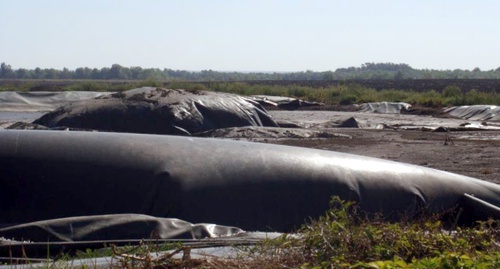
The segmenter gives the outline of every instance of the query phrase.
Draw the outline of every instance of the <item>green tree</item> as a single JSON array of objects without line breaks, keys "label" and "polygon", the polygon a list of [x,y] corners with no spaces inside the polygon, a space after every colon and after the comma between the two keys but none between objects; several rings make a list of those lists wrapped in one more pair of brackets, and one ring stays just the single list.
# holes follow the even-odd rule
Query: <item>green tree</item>
[{"label": "green tree", "polygon": [[79,67],[81,68],[77,68],[74,73],[74,78],[79,79],[87,79],[91,78],[92,72],[92,70],[90,68],[86,67],[85,68]]},{"label": "green tree", "polygon": [[59,71],[55,69],[51,68],[52,69],[46,69],[42,71],[41,72],[42,76],[41,76],[37,78],[54,79],[59,78],[58,76],[60,72],[61,71]]},{"label": "green tree", "polygon": [[394,79],[396,80],[400,80],[404,78],[404,74],[400,71],[399,71],[394,75]]},{"label": "green tree", "polygon": [[19,79],[28,79],[32,78],[32,72],[26,69],[21,68],[21,69],[16,70],[16,75],[15,77]]},{"label": "green tree", "polygon": [[3,62],[2,62],[0,66],[0,77],[3,78],[14,78],[14,72],[11,67],[11,66]]},{"label": "green tree", "polygon": [[112,79],[126,79],[125,74],[125,73],[122,66],[118,64],[113,64],[110,70],[109,71],[109,78]]}]

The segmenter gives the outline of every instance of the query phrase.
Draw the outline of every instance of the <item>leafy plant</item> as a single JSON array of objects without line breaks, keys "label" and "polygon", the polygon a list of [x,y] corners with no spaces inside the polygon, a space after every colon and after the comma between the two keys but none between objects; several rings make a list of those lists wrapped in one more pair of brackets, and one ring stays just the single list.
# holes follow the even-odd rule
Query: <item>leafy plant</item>
[{"label": "leafy plant", "polygon": [[[359,214],[354,203],[341,200],[337,197],[333,197],[331,203],[332,207],[321,217],[304,226],[299,231],[300,237],[277,240],[273,246],[288,257],[278,266],[295,266],[300,260],[302,268],[497,268],[500,261],[500,232],[498,228],[499,221],[490,220],[485,222],[479,222],[476,227],[460,228],[454,231],[447,231],[439,220],[432,218],[426,218],[411,222],[392,223],[384,221],[377,217],[368,219]],[[269,241],[258,247],[264,254],[268,253]]]}]

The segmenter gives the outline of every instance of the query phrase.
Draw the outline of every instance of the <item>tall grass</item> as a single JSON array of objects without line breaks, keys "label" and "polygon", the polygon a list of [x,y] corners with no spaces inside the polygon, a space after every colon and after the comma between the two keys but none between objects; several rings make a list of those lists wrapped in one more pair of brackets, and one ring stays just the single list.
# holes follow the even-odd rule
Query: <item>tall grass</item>
[{"label": "tall grass", "polygon": [[500,94],[493,92],[481,92],[474,89],[467,91],[463,91],[459,88],[455,86],[447,87],[442,93],[431,89],[426,91],[420,92],[409,90],[387,89],[378,91],[374,89],[361,86],[357,84],[347,84],[321,88],[293,85],[289,86],[261,84],[251,85],[245,83],[237,82],[202,84],[184,82],[182,83],[170,83],[169,88],[199,89],[210,90],[220,92],[225,92],[243,95],[264,95],[285,96],[303,99],[310,101],[322,102],[327,105],[337,105],[335,104],[347,105],[357,103],[389,101],[387,102],[404,102],[416,105],[432,107],[483,104],[496,105],[500,105]]},{"label": "tall grass", "polygon": [[14,82],[0,85],[0,91],[56,90],[77,91],[122,91],[144,86],[173,88],[171,89],[204,90],[232,93],[242,95],[262,95],[285,96],[323,103],[327,105],[347,105],[357,103],[389,101],[387,102],[406,102],[412,104],[432,107],[445,106],[472,105],[479,104],[500,105],[500,94],[493,92],[482,92],[475,89],[464,90],[456,86],[448,86],[441,92],[431,89],[419,92],[411,90],[391,89],[376,90],[372,88],[365,87],[358,84],[348,83],[319,88],[315,87],[296,85],[289,85],[251,84],[240,82],[211,82],[197,83],[182,81],[163,82],[152,78],[141,81],[101,81],[95,80],[68,82],[64,85],[47,83],[41,86],[34,81]]}]

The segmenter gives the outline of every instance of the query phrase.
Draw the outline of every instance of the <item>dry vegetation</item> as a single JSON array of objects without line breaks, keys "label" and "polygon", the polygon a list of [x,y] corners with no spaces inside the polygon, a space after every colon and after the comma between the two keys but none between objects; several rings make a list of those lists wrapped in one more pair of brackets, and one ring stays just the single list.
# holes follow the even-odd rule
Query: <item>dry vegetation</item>
[{"label": "dry vegetation", "polygon": [[[460,227],[453,229],[435,218],[426,218],[395,223],[385,222],[376,217],[366,218],[357,211],[355,204],[333,197],[331,203],[331,208],[321,217],[306,224],[293,235],[286,234],[276,239],[266,240],[252,246],[227,245],[239,250],[239,254],[228,257],[191,258],[192,248],[181,244],[155,245],[151,243],[119,248],[112,246],[106,250],[78,252],[76,256],[67,255],[46,264],[46,268],[66,268],[74,266],[73,258],[85,258],[91,261],[98,256],[109,255],[113,257],[113,262],[108,265],[113,268],[500,268],[500,239],[499,220],[479,222],[473,227]],[[90,262],[82,268],[92,268],[92,262]]]}]

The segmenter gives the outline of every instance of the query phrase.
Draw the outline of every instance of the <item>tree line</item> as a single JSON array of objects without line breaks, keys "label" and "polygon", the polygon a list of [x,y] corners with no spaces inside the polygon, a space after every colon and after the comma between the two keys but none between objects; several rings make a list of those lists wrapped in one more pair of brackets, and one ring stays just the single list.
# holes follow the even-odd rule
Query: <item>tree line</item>
[{"label": "tree line", "polygon": [[193,71],[167,69],[134,67],[125,67],[115,63],[110,67],[97,68],[81,67],[71,70],[65,67],[61,70],[44,68],[26,69],[22,68],[16,69],[3,62],[0,67],[0,79],[71,79],[94,80],[142,80],[151,79],[167,81],[177,80],[186,81],[236,81],[289,80],[348,80],[379,79],[393,79],[397,80],[408,79],[500,79],[500,68],[484,71],[477,68],[470,70],[457,69],[451,70],[419,69],[415,69],[406,64],[384,63],[366,63],[358,67],[339,68],[334,71],[315,72],[310,70],[297,72],[224,72],[211,70]]}]

